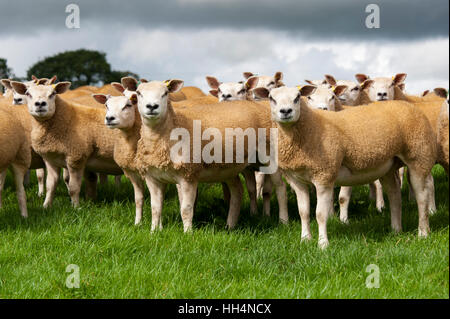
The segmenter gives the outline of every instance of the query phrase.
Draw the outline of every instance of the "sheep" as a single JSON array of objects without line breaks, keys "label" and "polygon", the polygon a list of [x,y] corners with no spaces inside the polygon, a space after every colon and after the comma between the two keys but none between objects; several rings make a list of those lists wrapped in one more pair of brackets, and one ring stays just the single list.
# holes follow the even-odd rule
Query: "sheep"
[{"label": "sheep", "polygon": [[6,176],[7,170],[11,166],[14,175],[17,197],[21,214],[24,218],[28,217],[26,198],[26,194],[23,183],[26,172],[27,172],[31,162],[30,142],[26,132],[22,129],[21,124],[17,119],[8,112],[0,108],[0,146],[1,150],[0,155],[0,208],[2,205],[2,201],[1,194]]},{"label": "sheep", "polygon": [[52,205],[59,176],[59,170],[64,167],[68,169],[69,177],[69,192],[73,206],[78,208],[81,183],[83,173],[86,177],[88,197],[95,197],[97,176],[94,172],[116,175],[122,174],[120,167],[114,162],[113,155],[115,133],[108,130],[102,123],[105,116],[105,110],[82,106],[63,99],[58,95],[67,91],[71,84],[70,82],[60,82],[54,86],[42,85],[29,87],[19,82],[11,82],[13,89],[19,93],[25,95],[27,100],[28,110],[32,117],[32,123],[31,140],[33,149],[43,158],[48,172],[46,184],[47,188],[44,204],[44,209]]},{"label": "sheep", "polygon": [[[194,204],[198,182],[226,182],[230,190],[230,206],[227,221],[227,226],[230,230],[237,224],[242,193],[242,187],[238,174],[249,166],[248,159],[256,155],[255,149],[247,147],[245,151],[243,163],[196,163],[187,163],[178,159],[172,160],[171,149],[175,142],[171,137],[174,129],[180,129],[192,133],[194,125],[193,120],[200,120],[203,133],[207,128],[218,129],[222,136],[222,147],[224,144],[225,128],[257,129],[270,127],[269,110],[256,103],[247,101],[234,101],[228,102],[225,108],[222,103],[207,105],[201,105],[184,108],[173,108],[167,94],[179,91],[184,83],[180,80],[171,80],[167,82],[154,81],[140,84],[136,92],[138,99],[138,108],[142,119],[141,138],[138,143],[137,160],[140,167],[140,173],[144,177],[151,194],[152,216],[152,231],[162,227],[161,215],[165,185],[169,183],[179,184],[180,192],[181,214],[185,233],[191,230]],[[276,175],[277,195],[283,196],[283,182],[280,175]],[[287,205],[280,200],[280,219],[287,221]],[[189,142],[189,153],[193,153],[193,146]],[[202,140],[202,146],[206,145],[206,141]],[[233,149],[234,155],[237,149]],[[286,196],[284,187],[284,199]]]},{"label": "sheep", "polygon": [[440,97],[445,98],[445,100],[441,108],[441,111],[438,118],[437,133],[438,155],[438,163],[443,166],[448,176],[449,173],[449,110],[448,91],[442,88],[437,88],[433,90],[435,94]]},{"label": "sheep", "polygon": [[211,89],[210,93],[214,96],[218,98],[220,102],[226,101],[230,101],[250,99],[251,94],[251,90],[256,87],[259,81],[259,78],[254,76],[249,78],[246,82],[227,82],[223,83],[218,81],[217,78],[211,76],[207,76],[206,80]]},{"label": "sheep", "polygon": [[[356,94],[352,96],[352,99],[349,99],[347,105],[354,106],[365,105],[377,101],[382,101],[393,100],[399,90],[399,86],[403,84],[407,75],[404,73],[399,73],[391,78],[385,77],[370,79],[367,75],[361,74],[356,74],[355,77],[360,84],[360,88],[358,89],[353,88]],[[340,220],[344,223],[348,223],[348,208],[352,191],[351,187],[342,187],[339,194],[340,216]],[[375,199],[377,211],[381,212],[385,206],[382,184],[377,180],[369,185],[370,189],[370,198]],[[399,168],[400,184],[401,188],[403,184],[403,180],[404,168]],[[328,83],[333,84],[334,78],[326,75],[325,77]],[[343,109],[347,109],[347,107],[343,105]],[[433,205],[430,205],[431,209],[433,209]]]},{"label": "sheep", "polygon": [[316,90],[313,93],[306,97],[307,99],[308,106],[317,109],[334,111],[338,111],[342,110],[342,105],[339,99],[339,95],[340,96],[346,92],[348,87],[345,85],[331,86],[327,84],[323,85],[316,86]]},{"label": "sheep", "polygon": [[180,93],[183,93],[187,100],[190,100],[196,98],[205,97],[206,95],[200,88],[192,86],[187,86],[189,87],[183,87],[180,91]]},{"label": "sheep", "polygon": [[336,80],[332,75],[326,74],[325,77],[325,81],[330,85],[336,87],[340,85],[344,85],[347,86],[347,90],[346,90],[339,95],[338,94],[339,101],[340,99],[341,104],[351,106],[355,104],[356,100],[358,97],[360,89],[360,85],[357,83],[352,81],[346,80]]},{"label": "sheep", "polygon": [[283,77],[283,73],[279,71],[277,72],[276,72],[274,76],[264,76],[256,75],[250,72],[244,72],[243,74],[244,78],[248,81],[251,78],[255,77],[258,79],[256,87],[260,87],[268,89],[285,86],[284,85],[282,81]]},{"label": "sheep", "polygon": [[342,112],[326,112],[309,108],[301,97],[311,94],[316,87],[306,85],[300,89],[286,87],[271,89],[258,88],[253,91],[260,98],[269,97],[274,125],[278,130],[278,160],[279,168],[296,192],[299,211],[302,222],[302,239],[311,239],[309,227],[309,194],[307,184],[315,185],[317,196],[316,218],[319,225],[319,247],[324,248],[329,245],[326,227],[327,219],[333,208],[333,190],[335,185],[360,185],[379,178],[387,191],[391,205],[391,224],[394,231],[401,231],[401,194],[397,171],[402,162],[408,166],[417,201],[419,213],[419,237],[426,237],[429,232],[428,210],[431,199],[431,170],[436,159],[436,146],[433,142],[434,136],[432,129],[426,117],[409,103],[401,101],[389,101],[356,108]]},{"label": "sheep", "polygon": [[141,120],[140,115],[137,109],[137,99],[136,92],[129,97],[123,96],[113,97],[109,95],[99,94],[93,94],[93,98],[99,103],[106,106],[105,124],[108,128],[119,132],[114,143],[114,161],[118,164],[132,184],[134,189],[135,202],[136,208],[135,225],[141,224],[144,196],[144,182],[139,173],[135,158],[136,158],[137,144],[140,138]]},{"label": "sheep", "polygon": [[[26,99],[24,95],[19,94],[12,89],[11,84],[11,80],[9,79],[2,79],[1,82],[4,87],[8,89],[11,93],[10,92],[8,96],[9,98],[12,93],[13,100],[13,104],[15,105],[19,105],[24,104]],[[33,75],[32,80],[24,82],[24,84],[28,87],[36,85],[51,84],[53,84],[56,80],[56,76],[54,76],[50,79],[45,78],[39,79]]]}]

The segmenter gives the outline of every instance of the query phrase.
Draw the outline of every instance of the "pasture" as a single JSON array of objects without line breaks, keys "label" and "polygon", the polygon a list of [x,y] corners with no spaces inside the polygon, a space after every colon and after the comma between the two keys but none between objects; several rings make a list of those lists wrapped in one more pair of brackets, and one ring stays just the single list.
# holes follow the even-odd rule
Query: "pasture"
[{"label": "pasture", "polygon": [[[395,235],[391,232],[389,215],[387,209],[381,214],[376,211],[375,204],[368,199],[368,187],[355,187],[349,211],[350,225],[342,225],[337,216],[330,218],[328,225],[330,245],[324,252],[317,247],[317,224],[312,214],[313,241],[300,242],[301,227],[294,193],[288,190],[290,224],[286,226],[278,224],[276,197],[272,197],[272,216],[268,218],[261,215],[263,204],[259,201],[259,216],[250,216],[248,196],[244,200],[237,229],[231,231],[225,230],[227,210],[219,184],[200,186],[198,206],[194,215],[194,231],[188,235],[183,233],[175,186],[169,187],[163,211],[163,231],[150,234],[150,199],[147,191],[142,225],[134,226],[133,188],[124,177],[120,188],[116,188],[111,177],[108,184],[99,186],[98,199],[94,202],[83,201],[79,209],[72,209],[65,185],[60,181],[53,208],[42,209],[43,198],[37,198],[37,185],[34,173],[27,189],[29,218],[25,220],[19,215],[12,176],[8,173],[0,216],[0,298],[449,298],[449,209],[448,180],[443,168],[436,166],[434,170],[438,211],[430,218],[431,234],[427,239],[419,239],[417,235],[418,216],[415,202],[408,202],[408,185],[403,186],[403,233]],[[366,267],[371,264],[378,265],[380,273],[380,288],[366,288]],[[66,266],[76,264],[80,271],[80,288],[66,288]],[[339,208],[335,200],[335,212]],[[311,204],[315,207],[314,195]]]}]

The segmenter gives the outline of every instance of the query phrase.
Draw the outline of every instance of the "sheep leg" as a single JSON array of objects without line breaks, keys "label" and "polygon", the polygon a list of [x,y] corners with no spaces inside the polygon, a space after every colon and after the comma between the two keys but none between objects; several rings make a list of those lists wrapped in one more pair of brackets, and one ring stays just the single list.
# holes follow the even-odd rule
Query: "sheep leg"
[{"label": "sheep leg", "polygon": [[107,174],[99,174],[99,178],[100,184],[104,185],[107,184],[108,180],[108,178]]},{"label": "sheep leg", "polygon": [[142,180],[137,174],[130,172],[125,172],[126,175],[132,183],[134,191],[134,195],[136,210],[135,221],[135,225],[139,225],[141,223],[142,217],[143,206],[144,198],[144,185]]},{"label": "sheep leg", "polygon": [[60,168],[53,165],[46,161],[45,160],[46,169],[47,167],[46,189],[46,196],[44,202],[43,207],[46,208],[50,207],[52,205],[55,193],[59,178],[59,172]]},{"label": "sheep leg", "polygon": [[229,188],[230,192],[230,202],[228,215],[227,220],[227,228],[231,230],[236,226],[239,217],[241,204],[242,200],[243,190],[242,184],[238,176],[234,177],[236,178],[230,180],[226,182]]},{"label": "sheep leg", "polygon": [[253,215],[257,214],[257,195],[256,186],[255,173],[249,170],[245,170],[244,169],[243,174],[246,184],[250,202],[250,214]]},{"label": "sheep leg", "polygon": [[394,232],[398,233],[402,231],[402,209],[401,196],[400,177],[395,169],[388,172],[385,176],[380,179],[381,184],[387,193],[390,206],[391,214],[391,226]]},{"label": "sheep leg", "polygon": [[29,171],[27,167],[15,164],[13,164],[12,167],[16,188],[16,194],[18,201],[19,207],[21,214],[22,217],[26,218],[28,217],[27,208],[26,198],[26,194],[24,186],[24,178],[27,173]]},{"label": "sheep leg", "polygon": [[29,186],[30,184],[30,170],[27,170],[27,171],[24,177],[24,184],[25,186]]},{"label": "sheep leg", "polygon": [[[150,176],[146,176],[146,183],[148,188],[150,192],[151,200],[151,209],[152,217],[151,232],[162,229],[162,221],[161,217],[163,206],[164,197],[164,193],[166,185],[154,179]],[[184,203],[184,197],[183,200]]]},{"label": "sheep leg", "polygon": [[44,182],[45,178],[45,169],[43,168],[39,169],[36,169],[36,175],[38,183],[38,197],[42,197],[44,194],[45,190],[45,186]]},{"label": "sheep leg", "polygon": [[222,184],[221,182],[223,194],[224,195],[224,199],[225,203],[229,204],[230,203],[230,199],[231,197],[229,188],[227,184],[223,182]]},{"label": "sheep leg", "polygon": [[270,216],[270,201],[272,193],[272,187],[273,189],[272,181],[270,177],[270,176],[264,174],[264,183],[262,192],[264,193],[262,195],[263,199],[263,207],[264,215],[266,216]]},{"label": "sheep leg", "polygon": [[7,169],[5,168],[4,170],[0,172],[0,209],[2,206],[2,194],[6,177],[7,173]]},{"label": "sheep leg", "polygon": [[63,168],[62,171],[63,169],[63,179],[66,186],[69,191],[69,184],[70,176],[67,168]]},{"label": "sheep leg", "polygon": [[410,169],[413,167],[408,167],[408,171],[410,172],[410,180],[415,196],[418,207],[419,222],[418,229],[418,233],[419,237],[427,237],[430,231],[429,222],[429,204],[430,196],[429,183],[427,183],[427,177],[429,181],[429,177],[419,173],[414,169]]},{"label": "sheep leg", "polygon": [[68,165],[69,177],[70,175],[69,186],[69,193],[73,207],[79,207],[79,198],[84,170],[84,166],[81,167],[83,168],[76,168],[69,166]]},{"label": "sheep leg", "polygon": [[117,175],[116,177],[115,175],[115,185],[116,187],[120,187],[121,185],[121,177],[122,177],[121,175]]},{"label": "sheep leg", "polygon": [[427,186],[429,190],[429,204],[428,211],[430,215],[432,215],[437,211],[435,199],[435,192],[434,179],[432,175],[430,174],[429,174],[426,180]]},{"label": "sheep leg", "polygon": [[[184,232],[192,231],[192,222],[193,218],[194,208],[197,192],[198,182],[189,182],[182,180],[180,184],[182,194],[181,215],[183,223]],[[230,198],[230,204],[231,202],[231,196]],[[230,193],[231,195],[231,190]]]},{"label": "sheep leg", "polygon": [[409,170],[406,171],[407,174],[406,174],[409,187],[409,193],[408,200],[411,201],[415,199],[415,197],[413,189],[411,184]]},{"label": "sheep leg", "polygon": [[310,199],[309,190],[307,186],[301,183],[294,180],[288,179],[290,185],[296,194],[297,200],[297,204],[299,213],[301,220],[301,240],[303,241],[307,240],[311,240],[312,237],[310,229]]},{"label": "sheep leg", "polygon": [[176,184],[176,185],[178,196],[180,209],[181,209],[183,197],[183,194],[182,193],[180,184]]},{"label": "sheep leg", "polygon": [[379,180],[377,180],[373,183],[375,188],[376,206],[377,210],[381,213],[383,209],[385,206],[383,195],[383,189],[381,184]]},{"label": "sheep leg", "polygon": [[289,219],[288,215],[287,198],[287,192],[286,185],[282,178],[281,172],[278,170],[276,173],[268,175],[271,180],[271,181],[275,187],[279,208],[279,219],[280,223],[285,224],[287,224]]},{"label": "sheep leg", "polygon": [[91,172],[89,172],[85,170],[84,174],[86,187],[86,198],[88,199],[95,200],[97,195],[97,180],[98,178],[97,173]]},{"label": "sheep leg", "polygon": [[405,167],[401,167],[398,171],[400,183],[400,188],[404,187],[403,186],[404,176],[405,171]]},{"label": "sheep leg", "polygon": [[318,223],[319,229],[319,239],[318,244],[321,249],[325,249],[329,244],[327,233],[327,222],[328,218],[333,212],[333,192],[334,190],[333,185],[323,185],[314,183],[316,190],[317,195],[316,218]]},{"label": "sheep leg", "polygon": [[260,172],[255,172],[256,188],[256,192],[257,198],[262,198],[263,194],[263,187],[265,178],[265,174]]},{"label": "sheep leg", "polygon": [[351,197],[352,191],[352,187],[347,186],[343,186],[340,190],[339,197],[340,212],[340,216],[339,216],[342,223],[348,224],[348,209]]}]

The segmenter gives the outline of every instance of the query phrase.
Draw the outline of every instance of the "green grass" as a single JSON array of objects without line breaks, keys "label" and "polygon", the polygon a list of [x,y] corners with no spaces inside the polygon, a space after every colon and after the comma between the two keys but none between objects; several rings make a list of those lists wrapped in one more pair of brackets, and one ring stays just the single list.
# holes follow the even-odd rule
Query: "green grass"
[{"label": "green grass", "polygon": [[[288,226],[278,225],[276,213],[271,217],[249,216],[249,201],[245,199],[237,229],[230,232],[225,230],[226,210],[219,185],[202,185],[199,194],[200,199],[194,218],[195,231],[191,234],[183,234],[175,188],[168,188],[163,215],[164,230],[153,234],[149,233],[151,219],[148,196],[142,226],[134,227],[134,206],[131,184],[124,179],[120,189],[116,189],[112,181],[108,185],[100,186],[98,200],[94,202],[83,201],[81,210],[72,209],[64,184],[60,184],[53,208],[46,210],[41,208],[43,200],[36,196],[37,188],[35,178],[27,190],[28,196],[29,217],[26,221],[20,217],[11,177],[7,178],[3,207],[0,212],[0,298],[449,298],[449,210],[448,181],[443,169],[436,167],[434,171],[438,212],[429,219],[432,232],[428,239],[419,239],[417,235],[418,216],[415,203],[407,201],[407,185],[403,190],[403,233],[396,235],[390,232],[390,218],[387,210],[382,214],[377,213],[374,206],[368,199],[368,187],[360,187],[355,190],[350,207],[350,225],[342,225],[337,217],[330,218],[328,230],[330,246],[325,252],[317,248],[317,223],[312,218],[313,242],[300,242],[301,228],[293,193],[289,189],[289,204],[290,222]],[[80,266],[81,285],[77,290],[65,287],[66,268],[70,263]],[[376,264],[380,270],[380,289],[366,288],[366,266]],[[277,212],[277,201],[272,197],[272,212]]]}]

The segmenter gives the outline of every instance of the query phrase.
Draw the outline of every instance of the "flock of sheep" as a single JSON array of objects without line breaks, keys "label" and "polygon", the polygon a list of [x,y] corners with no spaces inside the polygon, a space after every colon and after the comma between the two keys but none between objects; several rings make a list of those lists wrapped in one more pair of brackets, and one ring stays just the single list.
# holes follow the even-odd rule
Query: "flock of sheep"
[{"label": "flock of sheep", "polygon": [[[238,221],[243,192],[240,174],[244,176],[252,214],[257,213],[257,197],[263,197],[265,214],[270,214],[270,198],[274,187],[277,196],[280,222],[288,223],[286,180],[295,192],[302,225],[302,240],[311,239],[310,225],[310,185],[314,186],[317,198],[316,216],[319,228],[319,246],[324,249],[328,244],[327,219],[333,212],[334,187],[341,186],[339,200],[341,222],[348,222],[348,209],[352,186],[370,184],[371,193],[379,211],[384,207],[383,190],[387,193],[391,212],[391,224],[394,231],[401,231],[401,188],[405,166],[412,194],[417,202],[419,215],[419,236],[427,236],[429,232],[428,216],[436,210],[432,169],[435,164],[443,165],[448,175],[449,161],[449,108],[446,90],[439,88],[419,96],[407,95],[404,91],[406,73],[384,78],[371,78],[362,74],[355,75],[357,82],[336,80],[328,74],[323,80],[308,81],[305,86],[287,87],[282,83],[283,74],[279,71],[273,76],[261,76],[246,72],[244,81],[223,83],[213,77],[205,78],[211,89],[209,96],[196,87],[184,87],[182,80],[150,81],[128,77],[100,88],[87,85],[70,91],[70,82],[56,82],[56,78],[33,79],[25,84],[5,79],[0,82],[6,89],[0,100],[0,197],[8,167],[13,171],[21,215],[27,217],[26,195],[23,184],[29,169],[36,169],[41,197],[46,192],[44,207],[52,205],[61,170],[73,205],[78,207],[81,184],[84,176],[87,198],[95,198],[97,183],[108,175],[120,176],[115,181],[120,186],[120,177],[123,173],[133,184],[136,209],[135,223],[139,224],[142,217],[145,184],[150,191],[152,220],[151,231],[163,228],[161,218],[166,184],[177,184],[184,231],[191,230],[199,183],[222,183],[224,196],[229,204],[227,226],[232,229]],[[262,174],[250,159],[257,157],[259,149],[251,148],[246,142],[243,161],[207,163],[203,161],[175,162],[171,156],[171,149],[176,142],[170,137],[173,130],[180,127],[192,133],[195,120],[202,122],[201,132],[213,128],[224,134],[227,128],[266,129],[266,151],[270,148],[273,129],[277,129],[277,171],[272,174]],[[202,140],[203,147],[209,140]]]}]

